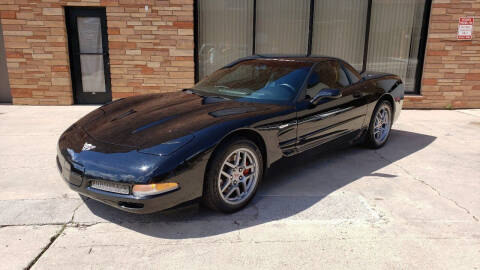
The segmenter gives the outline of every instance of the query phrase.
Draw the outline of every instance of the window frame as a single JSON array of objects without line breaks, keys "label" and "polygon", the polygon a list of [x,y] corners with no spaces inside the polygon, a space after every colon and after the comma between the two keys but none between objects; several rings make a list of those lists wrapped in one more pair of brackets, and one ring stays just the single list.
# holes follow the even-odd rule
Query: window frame
[{"label": "window frame", "polygon": [[[360,73],[348,63],[342,60],[343,61],[339,61],[347,76],[351,85],[355,84],[361,81],[362,77]],[[357,78],[358,79],[357,82],[353,82],[349,72],[347,71],[349,71],[354,74]]]},{"label": "window frame", "polygon": [[[344,86],[341,90],[348,88],[357,83],[361,82],[362,77],[358,71],[349,64],[343,60],[337,58],[333,58],[331,59],[320,61],[311,61],[313,64],[307,76],[306,77],[304,82],[302,86],[299,90],[297,96],[294,100],[297,104],[306,100],[307,93],[306,92],[308,88],[308,82],[313,73],[314,73],[317,66],[318,65],[324,62],[336,62],[338,65],[340,69],[342,69],[346,76],[349,82],[348,86]],[[346,69],[348,66],[355,74],[359,76],[359,81],[355,83],[353,83],[351,79],[349,74]]]},{"label": "window frame", "polygon": [[[417,57],[418,61],[415,72],[415,83],[414,89],[410,89],[406,90],[406,94],[420,95],[421,83],[423,75],[423,69],[426,50],[426,43],[428,34],[430,14],[431,12],[432,0],[425,0],[425,4],[422,23],[422,27],[420,35],[419,48]],[[198,50],[199,46],[198,41],[198,0],[193,0],[194,34],[194,80],[196,84],[199,80],[199,65],[198,63],[199,59]],[[366,71],[368,52],[372,4],[373,0],[368,0],[368,5],[364,46],[362,70],[358,71],[354,69],[359,74],[361,79],[361,74]],[[311,56],[312,46],[314,17],[315,1],[317,0],[310,0],[309,9],[309,16],[307,42],[307,53],[303,56]],[[256,55],[256,50],[255,46],[256,42],[256,22],[257,0],[253,0],[253,9],[252,50],[251,55]],[[342,67],[344,61],[339,61],[339,63]],[[349,78],[348,72],[345,71],[345,72]]]}]

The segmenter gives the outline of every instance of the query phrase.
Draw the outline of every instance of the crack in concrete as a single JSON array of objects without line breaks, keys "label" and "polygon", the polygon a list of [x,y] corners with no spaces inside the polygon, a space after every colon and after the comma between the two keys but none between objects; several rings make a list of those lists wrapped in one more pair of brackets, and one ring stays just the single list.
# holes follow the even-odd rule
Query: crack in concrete
[{"label": "crack in concrete", "polygon": [[417,181],[428,187],[435,192],[439,196],[455,204],[456,206],[464,211],[473,218],[476,222],[480,222],[479,218],[474,215],[465,207],[461,205],[456,201],[455,200],[441,194],[440,191],[425,181],[412,174],[412,173],[402,166],[388,159],[376,150],[374,152],[383,160],[388,162],[399,168],[412,178]]},{"label": "crack in concrete", "polygon": [[83,223],[75,223],[67,224],[67,227],[75,228],[79,228],[82,229],[87,228],[100,224],[106,224],[111,222],[101,221],[97,221],[99,222]]},{"label": "crack in concrete", "polygon": [[69,223],[73,223],[74,218],[77,210],[83,205],[83,200],[73,211],[72,216],[70,220],[67,224]]},{"label": "crack in concrete", "polygon": [[0,230],[1,228],[10,227],[20,227],[37,226],[57,226],[66,224],[61,222],[58,222],[54,223],[40,223],[22,224],[4,224],[0,225]]},{"label": "crack in concrete", "polygon": [[[40,223],[20,224],[6,224],[0,225],[0,229],[11,227],[31,227],[40,226],[38,227],[45,226],[62,226],[66,224],[68,228],[69,227],[87,228],[95,225],[102,224],[111,223],[107,221],[87,222],[72,222],[70,221],[66,223],[59,222],[53,223]],[[148,222],[144,222],[145,224],[150,223]]]},{"label": "crack in concrete", "polygon": [[454,112],[459,113],[470,116],[477,118],[478,118],[478,115],[473,114],[462,111],[456,110],[454,110]]},{"label": "crack in concrete", "polygon": [[24,269],[29,270],[32,268],[41,257],[50,247],[56,240],[62,234],[66,228],[68,224],[72,224],[77,210],[82,206],[83,202],[81,202],[73,211],[72,215],[70,219],[70,220],[65,223],[61,223],[62,227],[60,229],[56,234],[51,237],[49,242],[40,252]]},{"label": "crack in concrete", "polygon": [[74,200],[78,201],[82,200],[77,198],[61,197],[55,197],[53,198],[48,198],[30,199],[16,199],[0,200],[0,202],[4,202],[19,201],[40,201],[57,200]]},{"label": "crack in concrete", "polygon": [[25,269],[27,270],[31,269],[40,258],[50,247],[58,237],[62,234],[66,227],[66,222],[61,228],[55,235],[51,237],[49,242],[41,251],[29,264]]}]

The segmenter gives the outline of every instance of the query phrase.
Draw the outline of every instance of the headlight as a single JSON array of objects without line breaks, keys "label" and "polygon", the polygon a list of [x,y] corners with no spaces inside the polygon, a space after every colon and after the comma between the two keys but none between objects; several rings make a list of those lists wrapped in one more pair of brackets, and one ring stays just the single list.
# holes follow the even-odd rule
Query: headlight
[{"label": "headlight", "polygon": [[145,196],[156,195],[168,192],[179,188],[178,184],[173,182],[169,182],[167,183],[150,184],[144,185],[134,185],[132,191],[133,195],[138,197]]}]

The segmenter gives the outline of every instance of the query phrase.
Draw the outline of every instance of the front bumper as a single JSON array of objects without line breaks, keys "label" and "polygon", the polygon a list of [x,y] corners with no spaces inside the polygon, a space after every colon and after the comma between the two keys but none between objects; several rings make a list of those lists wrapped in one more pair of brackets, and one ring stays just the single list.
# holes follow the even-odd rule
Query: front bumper
[{"label": "front bumper", "polygon": [[[128,212],[143,214],[151,213],[171,208],[194,199],[195,198],[186,198],[181,189],[181,187],[178,189],[157,195],[141,197],[136,197],[130,194],[127,195],[104,191],[90,187],[93,179],[86,179],[82,178],[80,185],[77,185],[79,176],[76,172],[72,172],[70,177],[66,176],[64,170],[68,170],[67,168],[63,169],[58,156],[57,157],[57,165],[63,179],[71,189],[87,197]],[[129,185],[131,190],[133,184]]]},{"label": "front bumper", "polygon": [[[79,128],[66,131],[60,138],[57,153],[57,165],[62,177],[71,189],[85,196],[122,210],[135,213],[151,213],[167,209],[193,200],[201,197],[203,188],[203,173],[209,156],[200,155],[190,160],[177,161],[169,157],[162,157],[138,152],[133,149],[127,149],[99,142],[86,134]],[[160,183],[165,180],[177,182],[180,188],[164,193],[150,196],[136,197],[131,192],[133,185],[140,184]],[[91,185],[93,180],[99,180],[129,186],[130,194],[120,194],[92,188]],[[93,150],[83,150],[82,145],[87,142],[97,147]]]},{"label": "front bumper", "polygon": [[144,214],[152,213],[171,208],[185,202],[179,193],[180,189],[157,195],[140,198],[135,197],[132,195],[124,195],[95,189],[91,187],[88,181],[84,181],[81,186],[76,186],[63,177],[63,178],[70,188],[80,194],[92,199],[125,211],[133,213]]}]

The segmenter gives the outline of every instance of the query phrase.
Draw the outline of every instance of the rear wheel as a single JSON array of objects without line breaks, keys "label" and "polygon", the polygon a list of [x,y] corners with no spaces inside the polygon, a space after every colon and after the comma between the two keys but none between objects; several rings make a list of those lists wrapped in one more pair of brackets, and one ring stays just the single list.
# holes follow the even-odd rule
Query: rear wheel
[{"label": "rear wheel", "polygon": [[206,175],[203,201],[206,206],[214,210],[230,213],[237,211],[246,206],[253,197],[263,176],[263,158],[259,149],[256,144],[249,140],[241,138],[236,138],[224,144],[214,153]]},{"label": "rear wheel", "polygon": [[392,111],[392,106],[389,101],[383,100],[378,103],[374,111],[370,122],[368,131],[366,135],[366,145],[371,148],[376,149],[382,147],[387,141],[390,135],[392,123],[393,116]]}]

